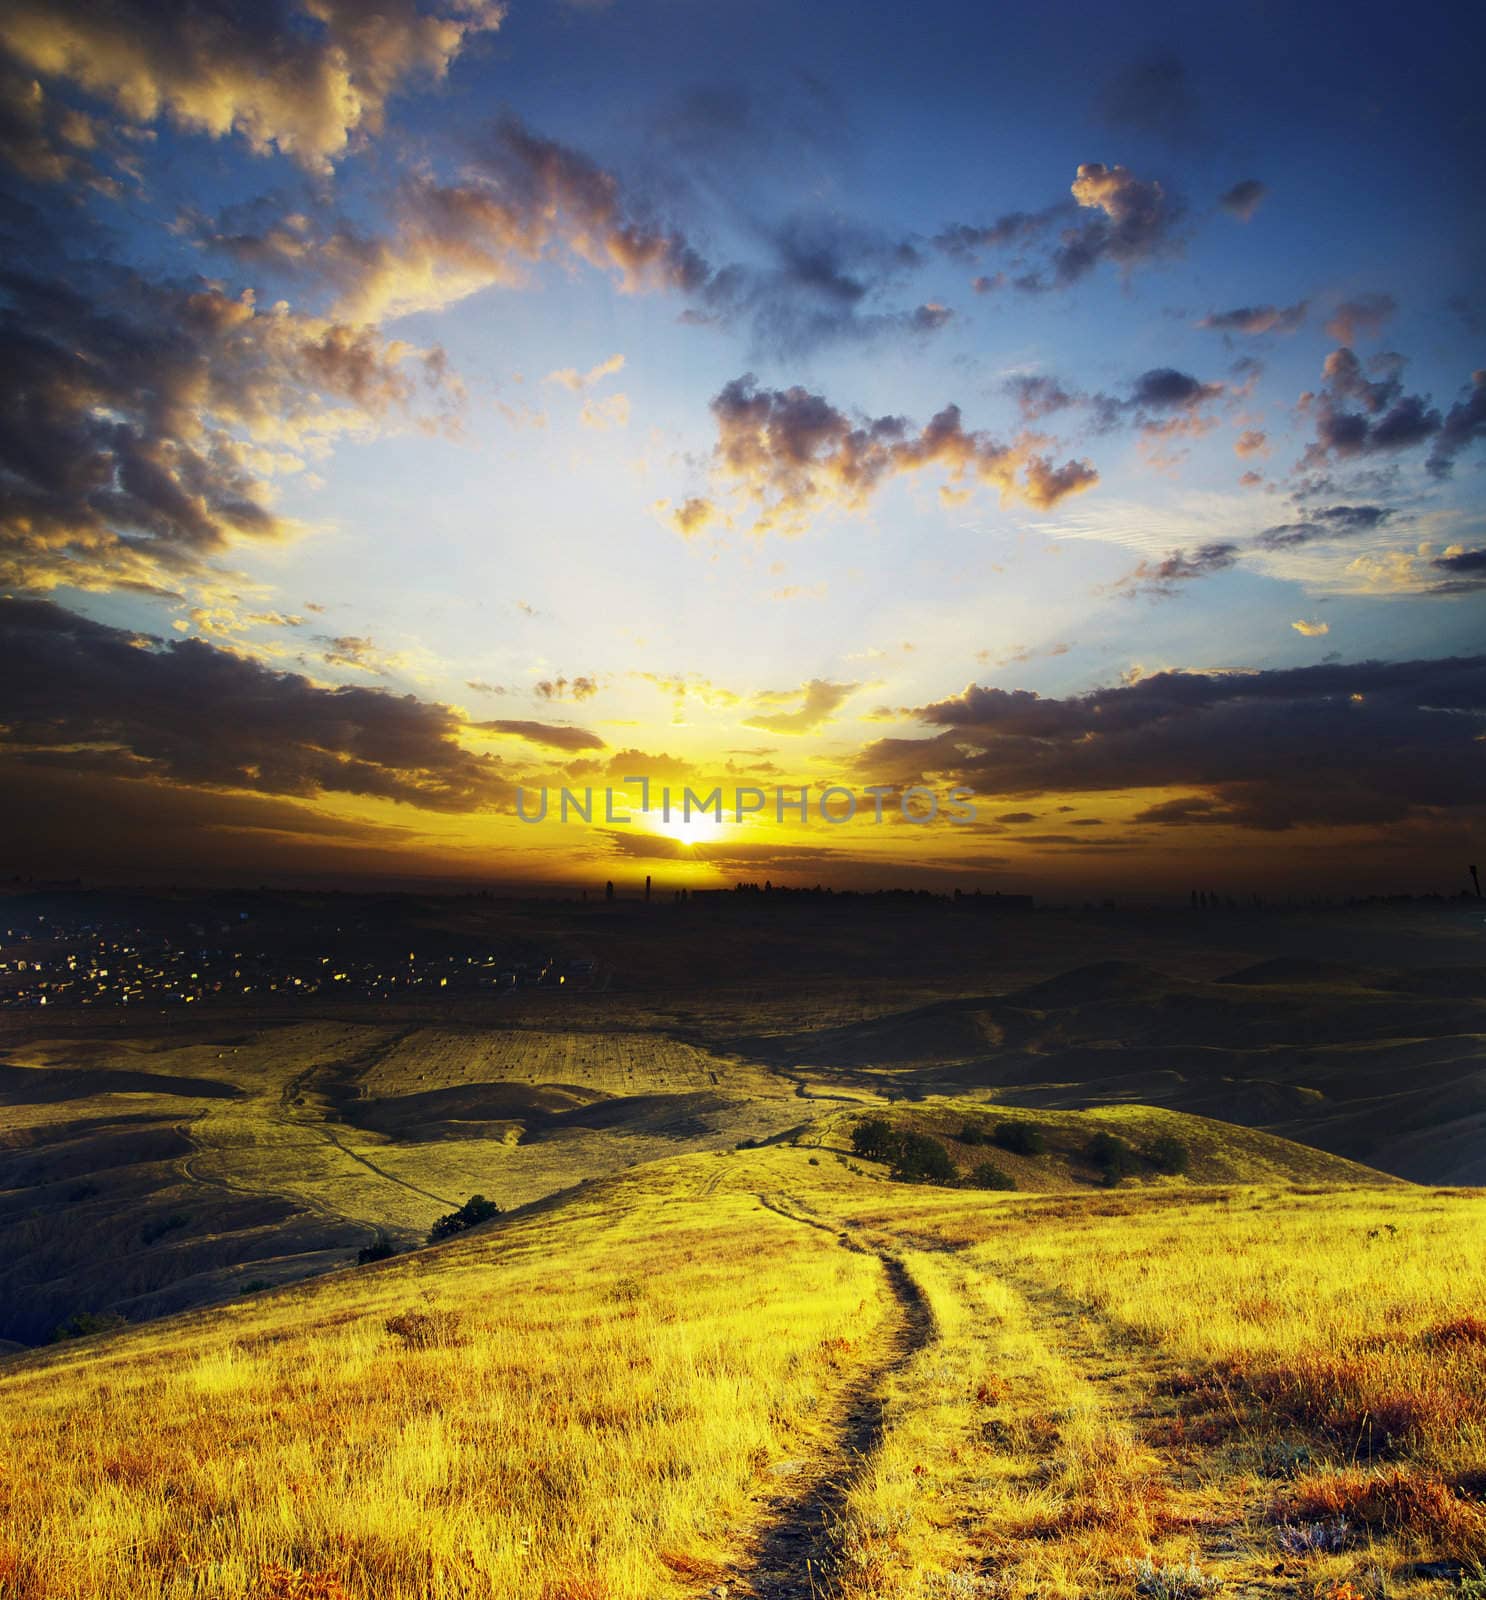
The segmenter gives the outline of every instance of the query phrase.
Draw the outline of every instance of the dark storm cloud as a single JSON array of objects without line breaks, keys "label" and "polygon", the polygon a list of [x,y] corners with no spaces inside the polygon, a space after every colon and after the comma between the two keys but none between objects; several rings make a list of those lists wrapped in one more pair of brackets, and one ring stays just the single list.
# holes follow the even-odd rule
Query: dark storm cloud
[{"label": "dark storm cloud", "polygon": [[989,797],[1169,788],[1194,790],[1178,809],[1147,820],[1180,823],[1205,806],[1220,808],[1224,819],[1249,828],[1281,829],[1299,824],[1391,823],[1421,812],[1480,804],[1481,733],[1486,715],[1486,656],[1433,661],[1369,662],[1253,672],[1161,673],[1132,684],[1061,699],[974,685],[955,697],[920,707],[914,715],[942,731],[927,740],[887,739],[865,747],[856,762],[878,782],[960,782]]},{"label": "dark storm cloud", "polygon": [[1258,179],[1250,178],[1237,182],[1220,197],[1219,203],[1224,210],[1241,222],[1250,222],[1269,192],[1267,186]]},{"label": "dark storm cloud", "polygon": [[338,794],[386,799],[433,811],[468,812],[494,805],[510,791],[498,762],[466,751],[456,742],[462,723],[449,707],[371,688],[318,686],[299,674],[276,671],[193,638],[168,643],[87,620],[46,600],[0,599],[0,721],[8,745],[26,750],[25,758],[98,773],[299,798]]}]

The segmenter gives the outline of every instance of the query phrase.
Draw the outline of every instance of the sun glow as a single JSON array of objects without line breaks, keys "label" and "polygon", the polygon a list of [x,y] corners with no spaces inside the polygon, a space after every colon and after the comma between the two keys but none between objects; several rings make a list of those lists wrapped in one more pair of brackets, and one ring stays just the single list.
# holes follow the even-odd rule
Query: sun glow
[{"label": "sun glow", "polygon": [[653,818],[649,824],[655,831],[688,846],[695,846],[719,841],[725,836],[726,828],[713,814],[696,812],[685,818],[676,810],[668,820]]}]

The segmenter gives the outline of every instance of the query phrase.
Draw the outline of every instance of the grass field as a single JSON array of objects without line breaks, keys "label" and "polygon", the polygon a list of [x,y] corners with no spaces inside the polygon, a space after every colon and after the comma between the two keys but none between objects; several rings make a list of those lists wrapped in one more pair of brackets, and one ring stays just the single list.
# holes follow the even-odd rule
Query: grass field
[{"label": "grass field", "polygon": [[[1479,1193],[1360,1183],[1340,1165],[1319,1182],[1264,1182],[1153,1180],[1105,1191],[1061,1183],[1069,1158],[1049,1150],[1045,1192],[996,1194],[887,1181],[884,1168],[849,1153],[850,1118],[835,1111],[792,1143],[653,1161],[431,1250],[182,1318],[22,1356],[0,1369],[0,1600],[102,1600],[128,1594],[270,1600],[293,1596],[536,1596],[540,1600],[667,1600],[727,1588],[732,1596],[1120,1595],[1191,1600],[1211,1591],[1348,1599],[1467,1591],[1486,1541],[1486,1208]],[[1171,1116],[1120,1108],[1098,1118],[1136,1139]],[[925,1127],[957,1111],[925,1106]]]}]

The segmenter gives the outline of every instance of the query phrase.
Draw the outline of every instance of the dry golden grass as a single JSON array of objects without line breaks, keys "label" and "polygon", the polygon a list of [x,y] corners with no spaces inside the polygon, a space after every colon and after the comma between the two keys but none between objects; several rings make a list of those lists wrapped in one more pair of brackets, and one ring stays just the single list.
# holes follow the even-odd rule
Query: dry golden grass
[{"label": "dry golden grass", "polygon": [[28,1359],[6,1371],[0,1397],[9,1425],[0,1447],[0,1595],[6,1600],[121,1600],[122,1596],[459,1595],[478,1593],[555,1600],[632,1600],[686,1592],[725,1555],[768,1463],[826,1424],[854,1361],[865,1358],[881,1322],[877,1265],[736,1196],[713,1197],[702,1209],[675,1204],[665,1187],[632,1188],[623,1208],[583,1203],[370,1271],[327,1278],[308,1288]]},{"label": "dry golden grass", "polygon": [[[438,1251],[0,1367],[0,1600],[109,1600],[128,1595],[265,1600],[477,1595],[526,1600],[680,1600],[727,1580],[742,1595],[766,1594],[751,1563],[771,1520],[808,1517],[769,1464],[804,1457],[846,1483],[839,1524],[827,1544],[802,1540],[840,1600],[1110,1595],[1196,1600],[1208,1579],[1247,1594],[1419,1598],[1442,1589],[1408,1563],[1486,1557],[1486,1206],[1480,1193],[1393,1185],[1155,1184],[1008,1195],[896,1184],[827,1146],[778,1146],[654,1162]],[[877,1394],[884,1412],[870,1455],[853,1460],[843,1430],[847,1404]],[[915,1304],[877,1257],[894,1260],[930,1313],[926,1335],[905,1341]],[[1240,1162],[1248,1134],[1203,1160]],[[1134,1129],[1138,1108],[1101,1118]]]}]

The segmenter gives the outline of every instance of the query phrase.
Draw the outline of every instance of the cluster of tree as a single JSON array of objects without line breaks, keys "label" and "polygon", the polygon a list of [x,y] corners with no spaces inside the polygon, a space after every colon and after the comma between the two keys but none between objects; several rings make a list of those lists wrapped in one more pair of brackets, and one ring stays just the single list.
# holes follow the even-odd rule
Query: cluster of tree
[{"label": "cluster of tree", "polygon": [[429,1244],[437,1243],[493,1219],[501,1214],[500,1206],[477,1193],[456,1211],[445,1215],[436,1220],[429,1232],[428,1239]]},{"label": "cluster of tree", "polygon": [[1100,1172],[1102,1181],[1109,1187],[1117,1186],[1123,1178],[1135,1175],[1147,1169],[1169,1175],[1179,1175],[1186,1172],[1190,1164],[1190,1153],[1183,1142],[1171,1134],[1161,1134],[1150,1145],[1139,1151],[1125,1140],[1102,1130],[1092,1137],[1085,1148],[1085,1158]]},{"label": "cluster of tree", "polygon": [[[944,1143],[930,1135],[908,1129],[897,1129],[881,1118],[867,1118],[857,1124],[852,1133],[853,1150],[859,1156],[889,1163],[890,1177],[896,1181],[953,1183],[960,1180],[961,1175]],[[1015,1181],[987,1160],[978,1164],[964,1180],[972,1186],[990,1189],[1015,1189]]]},{"label": "cluster of tree", "polygon": [[972,1124],[965,1124],[959,1135],[959,1142],[969,1146],[995,1146],[1008,1152],[1029,1157],[1044,1154],[1047,1148],[1046,1137],[1041,1129],[1030,1123],[1002,1121],[990,1131]]}]

